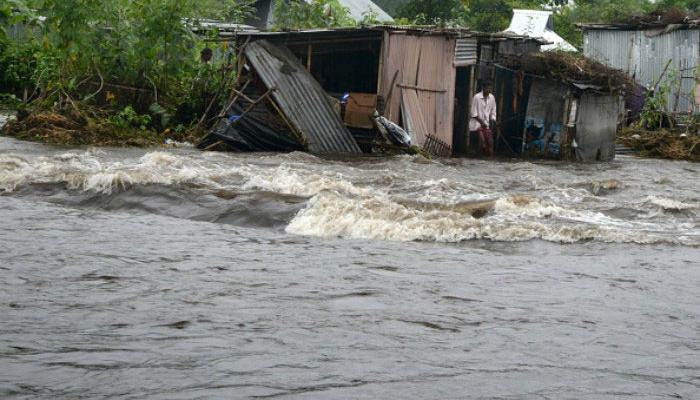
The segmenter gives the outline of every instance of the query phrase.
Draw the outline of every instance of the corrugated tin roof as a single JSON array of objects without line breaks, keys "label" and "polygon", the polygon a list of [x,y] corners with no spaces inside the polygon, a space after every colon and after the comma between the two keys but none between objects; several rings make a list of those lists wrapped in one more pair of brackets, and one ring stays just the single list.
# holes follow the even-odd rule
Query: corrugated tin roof
[{"label": "corrugated tin roof", "polygon": [[564,51],[577,52],[578,50],[576,48],[561,37],[555,32],[550,30],[546,30],[542,38],[551,44],[542,45],[541,48],[542,51],[548,51],[557,50]]},{"label": "corrugated tin roof", "polygon": [[239,32],[238,36],[245,37],[249,36],[256,37],[272,37],[279,36],[312,38],[328,36],[335,36],[342,35],[349,38],[354,37],[380,35],[384,32],[389,32],[393,33],[402,32],[414,33],[422,35],[427,35],[451,37],[472,37],[490,40],[510,39],[514,40],[535,41],[542,44],[549,43],[541,38],[537,38],[506,31],[502,32],[487,32],[473,31],[466,28],[445,28],[432,25],[395,25],[379,24],[357,27],[326,28],[282,31],[263,31]]},{"label": "corrugated tin roof", "polygon": [[206,19],[194,21],[184,21],[193,27],[191,29],[195,31],[202,30],[216,29],[220,31],[231,31],[235,32],[246,31],[258,31],[255,27],[249,25]]},{"label": "corrugated tin roof", "polygon": [[352,136],[332,107],[326,94],[318,83],[288,49],[278,47],[265,40],[259,40],[247,45],[244,52],[248,62],[262,80],[268,89],[273,89],[272,96],[288,120],[305,139],[308,146],[308,150],[314,153],[341,153],[360,154],[361,150]]},{"label": "corrugated tin roof", "polygon": [[663,29],[670,30],[693,29],[698,29],[700,26],[700,20],[688,20],[683,23],[670,24],[661,21],[655,22],[607,23],[584,23],[576,24],[576,26],[584,31],[591,30],[654,30]]},{"label": "corrugated tin roof", "polygon": [[513,12],[513,17],[507,31],[538,38],[544,36],[544,32],[549,28],[551,29],[551,23],[550,21],[552,12],[548,11],[528,10],[516,9]]},{"label": "corrugated tin roof", "polygon": [[553,30],[551,15],[551,11],[528,10],[516,9],[512,18],[510,25],[506,31],[535,38],[540,38],[546,40],[550,44],[546,44],[541,47],[542,51],[558,50],[569,51],[578,51],[575,47],[566,41],[555,32]]}]

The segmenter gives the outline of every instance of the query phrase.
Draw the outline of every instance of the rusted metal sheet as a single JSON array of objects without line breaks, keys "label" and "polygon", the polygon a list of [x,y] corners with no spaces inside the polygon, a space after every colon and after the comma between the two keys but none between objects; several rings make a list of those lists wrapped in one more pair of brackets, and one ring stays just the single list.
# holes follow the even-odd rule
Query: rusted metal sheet
[{"label": "rusted metal sheet", "polygon": [[384,58],[381,79],[381,94],[385,101],[385,116],[392,121],[398,123],[402,99],[404,90],[411,90],[407,93],[415,93],[426,128],[425,134],[417,136],[417,144],[423,146],[429,134],[451,148],[453,132],[454,86],[456,69],[454,62],[456,46],[456,37],[441,35],[419,35],[396,31],[389,31],[385,33],[382,53]]},{"label": "rusted metal sheet", "polygon": [[297,131],[305,140],[309,151],[315,153],[342,153],[357,154],[361,153],[360,148],[333,108],[326,94],[319,84],[288,49],[273,45],[265,40],[258,40],[246,46],[244,53],[250,65],[260,77],[267,88],[273,89],[272,96],[285,116]]}]

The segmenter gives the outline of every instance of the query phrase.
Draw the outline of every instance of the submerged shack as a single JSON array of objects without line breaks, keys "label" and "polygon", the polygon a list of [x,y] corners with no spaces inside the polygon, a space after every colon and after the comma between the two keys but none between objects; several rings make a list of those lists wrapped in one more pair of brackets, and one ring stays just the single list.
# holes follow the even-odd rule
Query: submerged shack
[{"label": "submerged shack", "polygon": [[482,64],[482,75],[488,75],[493,79],[500,117],[500,123],[496,131],[495,145],[497,154],[515,156],[521,154],[532,154],[557,159],[567,159],[581,161],[609,161],[615,158],[615,143],[618,126],[625,118],[624,92],[632,86],[631,80],[621,71],[611,69],[601,64],[572,53],[549,52],[527,54],[520,57],[501,56],[491,64]]},{"label": "submerged shack", "polygon": [[[561,79],[533,70],[532,64],[512,63],[539,52],[542,40],[507,33],[485,34],[462,29],[440,29],[425,27],[376,26],[359,28],[281,32],[239,32],[233,40],[242,57],[239,61],[240,76],[224,119],[202,147],[210,146],[223,138],[227,145],[238,151],[277,151],[306,150],[317,153],[355,154],[374,151],[380,138],[372,116],[375,111],[405,129],[415,145],[434,155],[443,157],[468,155],[475,146],[469,139],[468,125],[472,98],[479,88],[480,79],[494,79],[501,123],[497,133],[496,150],[502,155],[519,156],[540,150],[540,154],[563,158],[565,144],[573,144],[578,150],[575,158],[582,160],[610,160],[619,116],[619,96],[608,86],[596,85],[589,79]],[[601,111],[611,114],[601,118]],[[560,147],[555,149],[555,135]]]}]

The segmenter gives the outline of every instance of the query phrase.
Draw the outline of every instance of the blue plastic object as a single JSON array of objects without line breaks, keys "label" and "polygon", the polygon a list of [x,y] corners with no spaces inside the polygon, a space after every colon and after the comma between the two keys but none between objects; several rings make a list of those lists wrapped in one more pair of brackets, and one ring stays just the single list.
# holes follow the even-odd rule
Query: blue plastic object
[{"label": "blue plastic object", "polygon": [[560,142],[562,125],[558,123],[552,123],[550,127],[550,139],[548,145],[548,152],[557,157],[560,153]]},{"label": "blue plastic object", "polygon": [[544,124],[544,120],[539,118],[527,118],[525,124],[525,128],[528,136],[534,138],[534,140],[529,141],[526,146],[527,149],[537,148],[541,151],[544,151],[544,137],[545,133]]}]

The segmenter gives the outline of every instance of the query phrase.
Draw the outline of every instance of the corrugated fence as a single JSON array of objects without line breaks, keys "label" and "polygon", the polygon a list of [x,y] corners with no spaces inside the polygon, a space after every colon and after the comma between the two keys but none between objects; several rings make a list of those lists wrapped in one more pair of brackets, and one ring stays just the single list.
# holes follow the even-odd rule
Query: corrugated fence
[{"label": "corrugated fence", "polygon": [[687,29],[654,35],[649,31],[591,29],[584,31],[584,52],[585,56],[626,72],[642,85],[650,89],[658,81],[670,59],[671,63],[662,82],[666,80],[670,73],[680,79],[680,85],[672,83],[667,98],[667,107],[669,112],[698,112],[694,94],[700,47],[700,31],[696,29]]}]

